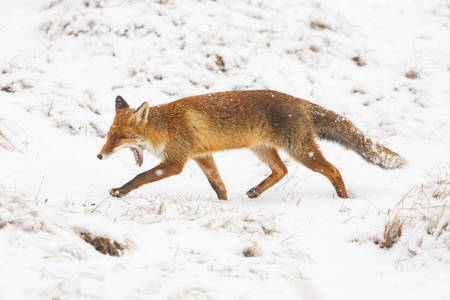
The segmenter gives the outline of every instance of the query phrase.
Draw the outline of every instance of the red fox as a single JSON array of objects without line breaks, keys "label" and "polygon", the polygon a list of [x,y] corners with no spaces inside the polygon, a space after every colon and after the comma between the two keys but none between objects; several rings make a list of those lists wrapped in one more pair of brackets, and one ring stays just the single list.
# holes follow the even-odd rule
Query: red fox
[{"label": "red fox", "polygon": [[219,199],[227,201],[227,191],[217,169],[212,153],[218,151],[242,148],[248,148],[264,163],[272,170],[271,175],[247,192],[248,198],[255,198],[279,181],[288,173],[287,169],[278,154],[277,149],[281,149],[296,161],[328,178],[334,187],[338,196],[348,199],[348,194],[340,173],[335,167],[324,158],[316,142],[316,138],[335,141],[352,150],[371,163],[387,169],[402,167],[406,161],[396,153],[366,137],[353,123],[346,118],[320,106],[284,93],[267,90],[255,90],[251,91],[232,91],[208,94],[184,98],[167,104],[150,107],[146,101],[136,110],[132,109],[121,96],[117,96],[115,103],[115,117],[105,143],[97,157],[105,160],[116,150],[129,147],[134,154],[137,165],[142,166],[144,149],[163,160],[159,165],[138,175],[120,188],[113,188],[108,192],[115,197],[122,197],[142,185],[163,179],[181,172],[188,159],[193,159],[204,173]]}]

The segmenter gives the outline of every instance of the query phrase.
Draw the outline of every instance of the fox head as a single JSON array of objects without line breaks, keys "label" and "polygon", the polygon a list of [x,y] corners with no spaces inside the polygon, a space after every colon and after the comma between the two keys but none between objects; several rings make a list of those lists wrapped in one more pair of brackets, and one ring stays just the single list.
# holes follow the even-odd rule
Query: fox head
[{"label": "fox head", "polygon": [[145,102],[136,110],[132,109],[128,104],[121,96],[117,96],[115,102],[115,117],[112,125],[108,133],[106,142],[97,156],[100,160],[108,158],[114,151],[124,148],[130,148],[134,154],[137,166],[141,166],[143,162],[143,141],[140,137],[142,132],[147,124],[149,111],[149,106],[147,102]]}]

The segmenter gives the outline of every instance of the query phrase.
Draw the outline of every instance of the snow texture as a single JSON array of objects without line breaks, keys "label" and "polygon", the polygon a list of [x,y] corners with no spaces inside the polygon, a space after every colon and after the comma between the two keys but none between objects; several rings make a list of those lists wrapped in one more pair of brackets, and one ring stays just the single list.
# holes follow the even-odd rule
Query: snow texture
[{"label": "snow texture", "polygon": [[[207,1],[201,0],[86,0],[2,1],[0,13],[0,212],[0,299],[401,299],[450,299],[449,175],[450,123],[450,6],[447,0],[356,1],[338,0],[228,0]],[[271,171],[246,149],[214,154],[228,191],[229,201],[219,201],[196,163],[189,162],[181,174],[140,188],[121,199],[110,197],[107,190],[120,186],[141,172],[160,163],[147,152],[141,168],[137,167],[130,151],[118,151],[106,161],[96,159],[114,116],[114,99],[121,94],[134,109],[146,101],[152,107],[187,96],[229,90],[272,89],[306,99],[347,117],[371,138],[403,156],[409,163],[402,169],[385,170],[372,165],[354,153],[330,142],[319,142],[323,153],[340,171],[353,199],[339,199],[327,179],[309,170],[280,153],[290,172],[283,180],[256,199],[248,199],[244,193],[269,175]],[[85,240],[84,236],[104,238],[124,246],[117,257],[103,254]]]}]

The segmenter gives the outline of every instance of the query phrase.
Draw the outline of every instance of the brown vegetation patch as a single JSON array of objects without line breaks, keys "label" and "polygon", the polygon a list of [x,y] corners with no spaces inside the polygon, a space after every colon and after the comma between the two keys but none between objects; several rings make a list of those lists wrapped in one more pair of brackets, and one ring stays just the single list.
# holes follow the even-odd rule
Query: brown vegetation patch
[{"label": "brown vegetation patch", "polygon": [[93,234],[86,232],[80,232],[80,235],[82,239],[86,242],[90,244],[99,252],[105,255],[107,254],[111,256],[115,256],[118,257],[122,255],[124,250],[127,249],[127,246],[121,244],[116,241],[112,241],[111,239],[104,237],[95,237],[91,235]]},{"label": "brown vegetation patch", "polygon": [[360,57],[362,56],[356,56],[351,59],[357,66],[361,67],[366,65],[366,62]]},{"label": "brown vegetation patch", "polygon": [[316,30],[333,30],[330,25],[324,23],[320,21],[311,21],[310,24],[310,28]]},{"label": "brown vegetation patch", "polygon": [[414,70],[411,70],[406,73],[405,72],[405,77],[406,77],[410,79],[420,79],[420,73]]},{"label": "brown vegetation patch", "polygon": [[393,221],[389,222],[386,224],[383,236],[384,240],[379,243],[381,248],[385,248],[390,249],[397,241],[401,236],[402,234],[402,230],[403,222],[399,217],[397,213]]},{"label": "brown vegetation patch", "polygon": [[1,87],[0,90],[4,92],[10,93],[14,93],[15,92],[13,88],[10,86],[3,86],[5,87]]}]

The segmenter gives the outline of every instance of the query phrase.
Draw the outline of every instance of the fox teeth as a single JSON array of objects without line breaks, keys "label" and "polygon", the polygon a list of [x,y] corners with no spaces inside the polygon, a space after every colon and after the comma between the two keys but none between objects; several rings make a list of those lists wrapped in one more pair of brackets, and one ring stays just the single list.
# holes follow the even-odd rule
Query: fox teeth
[{"label": "fox teeth", "polygon": [[133,152],[136,163],[139,167],[142,165],[142,159],[140,153],[137,151],[139,150],[133,147],[130,147],[130,150]]}]

